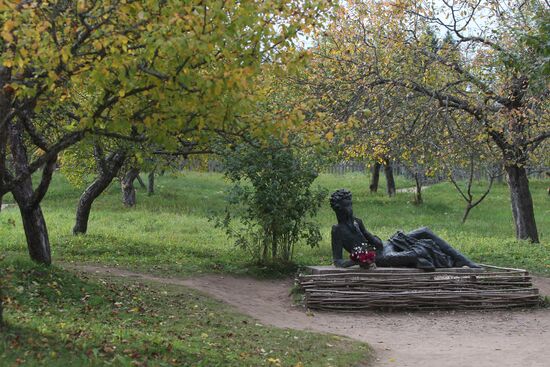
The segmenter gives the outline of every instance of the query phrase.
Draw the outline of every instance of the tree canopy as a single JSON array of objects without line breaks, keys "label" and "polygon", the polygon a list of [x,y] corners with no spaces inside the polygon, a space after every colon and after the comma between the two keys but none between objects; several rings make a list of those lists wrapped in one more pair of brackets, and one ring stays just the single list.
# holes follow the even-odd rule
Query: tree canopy
[{"label": "tree canopy", "polygon": [[[502,2],[484,1],[393,1],[387,2],[356,0],[341,6],[327,30],[317,35],[312,73],[302,83],[312,99],[317,100],[318,122],[321,126],[332,120],[333,130],[327,133],[327,139],[333,140],[353,154],[370,156],[375,158],[400,151],[403,158],[417,160],[428,154],[430,140],[442,145],[453,136],[468,140],[470,146],[485,144],[485,152],[501,162],[507,171],[517,237],[537,242],[538,238],[531,196],[529,191],[526,168],[540,154],[548,156],[541,147],[550,137],[550,123],[548,109],[548,51],[544,31],[548,17],[548,5],[538,1],[519,2],[513,0]],[[415,135],[419,138],[412,147],[408,138]],[[440,155],[446,151],[436,148],[435,152]],[[422,130],[428,133],[421,137]]]},{"label": "tree canopy", "polygon": [[[46,193],[58,153],[82,140],[87,134],[133,140],[150,140],[168,150],[178,148],[183,142],[191,147],[220,132],[238,134],[251,121],[239,117],[252,113],[263,94],[255,91],[254,82],[266,72],[273,73],[285,70],[302,57],[295,47],[298,32],[306,32],[323,20],[330,2],[312,0],[251,2],[231,1],[220,2],[167,0],[163,1],[137,0],[20,1],[0,0],[1,64],[0,79],[2,118],[0,133],[1,169],[0,194],[20,189],[22,181],[26,191],[15,195],[19,205],[28,208],[34,219],[28,218],[29,228],[38,221],[42,223],[32,238],[42,238],[35,244],[28,236],[29,248],[43,248],[30,256],[39,261],[49,263],[49,248],[45,226],[39,207],[40,200]],[[47,162],[39,187],[33,188],[29,177]]]}]

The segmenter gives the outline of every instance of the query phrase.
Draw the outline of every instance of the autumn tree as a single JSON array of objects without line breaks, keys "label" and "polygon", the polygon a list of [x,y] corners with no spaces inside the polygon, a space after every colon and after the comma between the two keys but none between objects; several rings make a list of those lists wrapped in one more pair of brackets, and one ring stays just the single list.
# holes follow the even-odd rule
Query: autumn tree
[{"label": "autumn tree", "polygon": [[378,186],[379,173],[383,165],[386,176],[388,193],[391,196],[395,194],[395,183],[393,179],[392,162],[397,161],[416,167],[427,162],[429,145],[421,143],[426,139],[434,139],[435,125],[427,123],[431,119],[430,114],[435,111],[433,100],[396,88],[374,89],[366,76],[369,72],[369,50],[351,27],[356,25],[353,18],[346,15],[346,9],[342,8],[338,16],[325,32],[321,35],[316,45],[311,50],[313,57],[306,71],[295,80],[296,85],[300,87],[309,103],[311,117],[327,140],[337,148],[339,154],[346,159],[357,159],[373,161],[370,191],[376,191]]},{"label": "autumn tree", "polygon": [[[51,260],[48,235],[40,204],[48,189],[59,153],[90,135],[124,138],[135,132],[168,146],[174,133],[198,133],[193,139],[200,139],[203,131],[223,130],[238,124],[237,114],[254,106],[249,101],[256,97],[249,90],[255,77],[265,71],[264,64],[266,60],[279,67],[293,61],[295,57],[293,43],[298,33],[320,21],[328,2],[312,1],[221,2],[141,1],[108,0],[99,2],[83,0],[65,1],[0,0],[1,53],[0,84],[0,196],[11,191],[20,209],[31,259],[48,264]],[[42,169],[40,184],[33,186],[31,175]]]},{"label": "autumn tree", "polygon": [[[476,123],[470,130],[470,142],[489,140],[497,147],[499,159],[503,161],[507,174],[517,238],[539,242],[526,168],[538,150],[550,136],[550,123],[548,111],[548,59],[548,25],[549,13],[547,4],[540,1],[519,2],[514,0],[498,2],[481,0],[473,1],[406,1],[384,2],[362,0],[350,2],[340,10],[332,32],[339,41],[338,46],[342,51],[333,56],[339,63],[347,63],[358,71],[346,77],[356,84],[356,96],[374,88],[388,90],[400,89],[432,99],[443,109],[449,109],[463,113]],[[441,50],[434,52],[432,43],[425,36],[429,27],[441,33],[448,32],[452,40]],[[362,58],[353,58],[358,48]]]},{"label": "autumn tree", "polygon": [[547,59],[548,43],[543,45],[539,42],[548,36],[547,30],[550,14],[546,3],[535,1],[522,2],[512,1],[496,2],[479,0],[475,2],[461,2],[445,3],[439,10],[434,3],[427,2],[406,7],[405,12],[412,19],[437,25],[447,30],[456,41],[456,46],[465,56],[458,60],[439,55],[434,55],[421,48],[417,50],[424,55],[428,61],[446,68],[452,79],[442,86],[416,78],[408,78],[407,82],[393,79],[398,83],[408,83],[407,87],[423,94],[435,95],[442,105],[463,111],[481,123],[483,129],[471,135],[474,140],[479,133],[488,136],[498,148],[507,174],[517,238],[538,242],[538,235],[526,169],[537,149],[550,135],[550,122],[548,111],[548,86],[549,64]]}]

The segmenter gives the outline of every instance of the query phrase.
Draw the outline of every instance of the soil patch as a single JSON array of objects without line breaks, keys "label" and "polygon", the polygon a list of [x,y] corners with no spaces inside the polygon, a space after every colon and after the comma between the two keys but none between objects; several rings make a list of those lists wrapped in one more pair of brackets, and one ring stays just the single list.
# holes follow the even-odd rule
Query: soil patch
[{"label": "soil patch", "polygon": [[[454,311],[398,313],[366,312],[360,313],[308,312],[301,307],[293,305],[289,293],[293,280],[259,280],[242,277],[211,275],[188,279],[161,277],[101,266],[65,264],[67,268],[104,275],[119,276],[168,284],[180,285],[196,289],[233,306],[239,311],[255,318],[262,323],[278,327],[325,332],[342,335],[369,343],[376,350],[375,366],[395,366],[452,367],[456,366],[507,367],[548,367],[550,359],[550,350],[548,342],[550,338],[550,309],[529,309],[498,311]],[[535,277],[535,285],[541,289],[542,294],[550,295],[550,278]]]}]

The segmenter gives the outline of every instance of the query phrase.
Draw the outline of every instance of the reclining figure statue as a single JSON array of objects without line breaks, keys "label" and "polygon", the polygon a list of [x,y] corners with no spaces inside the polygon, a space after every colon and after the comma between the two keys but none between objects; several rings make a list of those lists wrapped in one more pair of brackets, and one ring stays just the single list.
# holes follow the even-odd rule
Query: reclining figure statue
[{"label": "reclining figure statue", "polygon": [[384,244],[379,237],[373,235],[367,231],[361,219],[354,217],[352,209],[352,195],[350,191],[341,188],[331,195],[330,204],[336,215],[338,223],[332,227],[332,242],[333,262],[336,267],[347,267],[355,265],[355,261],[342,259],[343,248],[351,253],[355,246],[366,243],[376,249],[375,265],[382,267],[411,267],[432,271],[438,268],[463,267],[478,268],[481,267],[471,261],[426,227],[420,228],[408,233],[398,231]]}]

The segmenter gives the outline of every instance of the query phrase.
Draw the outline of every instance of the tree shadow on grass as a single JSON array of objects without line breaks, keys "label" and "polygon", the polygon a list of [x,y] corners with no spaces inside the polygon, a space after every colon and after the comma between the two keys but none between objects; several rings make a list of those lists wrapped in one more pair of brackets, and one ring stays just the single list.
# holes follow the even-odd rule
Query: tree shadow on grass
[{"label": "tree shadow on grass", "polygon": [[44,333],[35,328],[17,325],[8,320],[0,330],[0,365],[7,365],[46,366],[66,366],[69,361],[71,365],[76,365],[83,366],[92,364],[84,350],[75,345],[71,340],[64,340],[50,333]]},{"label": "tree shadow on grass", "polygon": [[[78,276],[55,267],[44,267],[18,257],[7,260],[1,274],[5,305],[4,314],[6,321],[0,332],[0,365],[51,366],[90,366],[111,364],[129,366],[135,360],[140,366],[152,359],[166,364],[173,356],[166,340],[174,335],[158,329],[159,315],[157,314],[159,291],[141,284],[111,283],[90,281],[86,275]],[[185,350],[181,350],[178,356],[184,360],[190,354]],[[145,301],[141,299],[144,294],[148,295]],[[120,340],[123,334],[126,342]]]}]

